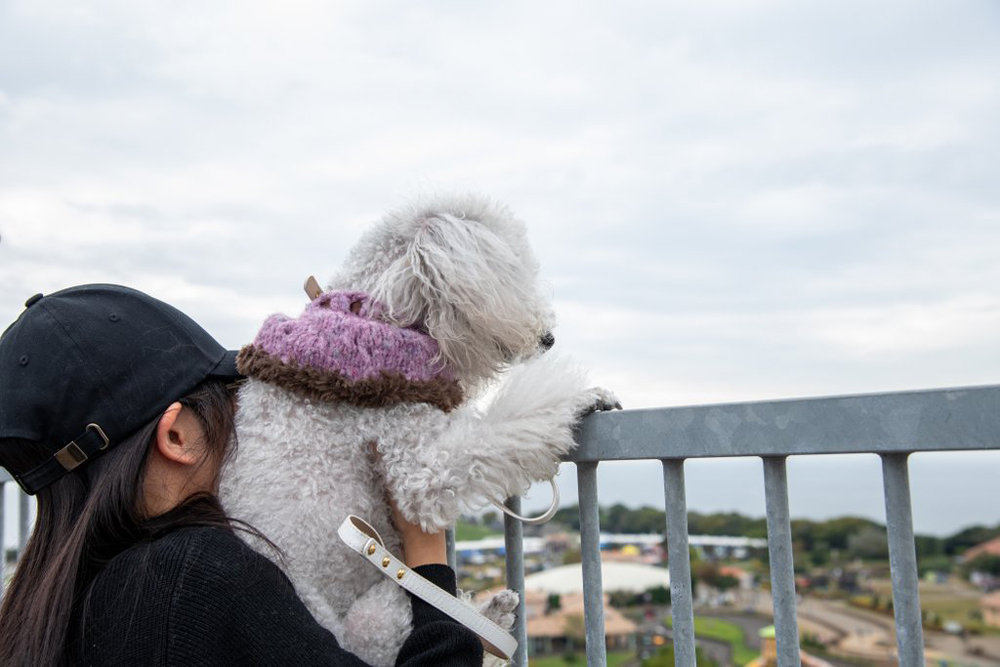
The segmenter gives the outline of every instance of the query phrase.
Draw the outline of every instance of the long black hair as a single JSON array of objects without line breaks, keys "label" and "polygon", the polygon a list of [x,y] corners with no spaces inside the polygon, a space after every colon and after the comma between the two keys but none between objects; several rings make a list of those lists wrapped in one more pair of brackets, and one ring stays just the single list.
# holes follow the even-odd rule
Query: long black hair
[{"label": "long black hair", "polygon": [[[110,449],[106,454],[38,491],[36,524],[0,606],[0,665],[58,666],[71,660],[70,642],[73,624],[85,624],[88,587],[104,564],[127,548],[180,527],[205,526],[247,530],[267,544],[271,543],[254,529],[227,516],[215,495],[203,492],[193,494],[169,512],[155,517],[144,514],[143,481],[150,449],[154,444],[158,418]],[[234,420],[235,404],[231,388],[218,381],[206,381],[179,401],[196,416],[203,430],[207,454],[202,464],[221,466],[235,450]],[[0,465],[16,473],[24,472],[51,456],[51,447],[33,441],[0,439]]]}]

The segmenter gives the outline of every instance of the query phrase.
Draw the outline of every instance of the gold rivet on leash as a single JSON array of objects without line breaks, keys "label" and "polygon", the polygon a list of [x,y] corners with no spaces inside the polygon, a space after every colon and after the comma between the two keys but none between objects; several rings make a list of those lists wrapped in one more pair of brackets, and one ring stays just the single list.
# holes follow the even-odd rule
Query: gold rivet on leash
[{"label": "gold rivet on leash", "polygon": [[370,544],[367,551],[368,555],[371,555],[375,553],[376,549],[376,548],[375,544]]},{"label": "gold rivet on leash", "polygon": [[384,567],[388,567],[391,561],[391,559],[387,556],[383,558],[382,562],[382,566]]},{"label": "gold rivet on leash", "polygon": [[399,569],[396,575],[398,579],[402,579],[405,573],[405,569]]}]

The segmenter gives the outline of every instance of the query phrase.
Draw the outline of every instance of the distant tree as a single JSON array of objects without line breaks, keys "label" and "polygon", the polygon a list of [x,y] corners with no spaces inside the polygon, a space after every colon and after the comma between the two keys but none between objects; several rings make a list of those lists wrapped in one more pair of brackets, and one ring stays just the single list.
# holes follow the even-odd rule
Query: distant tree
[{"label": "distant tree", "polygon": [[579,514],[579,509],[577,505],[561,507],[553,517],[553,521],[564,525],[568,530],[579,531],[580,527]]},{"label": "distant tree", "polygon": [[992,528],[980,525],[976,525],[964,529],[956,533],[949,537],[945,538],[943,547],[945,555],[959,555],[971,547],[987,541],[995,537],[1000,536],[1000,524]]},{"label": "distant tree", "polygon": [[722,592],[734,588],[739,585],[739,580],[733,576],[721,573],[719,566],[716,563],[704,561],[694,566],[695,577],[699,581]]},{"label": "distant tree", "polygon": [[812,549],[808,552],[809,558],[813,566],[817,567],[821,567],[827,564],[830,559],[830,549],[828,544],[822,541],[818,541],[814,545]]},{"label": "distant tree", "polygon": [[848,538],[847,548],[852,557],[871,559],[883,559],[888,557],[888,547],[886,533],[884,529],[873,526],[865,526]]},{"label": "distant tree", "polygon": [[657,605],[666,605],[670,604],[671,598],[671,593],[669,588],[662,585],[647,589],[644,596],[648,596],[648,602]]},{"label": "distant tree", "polygon": [[928,572],[950,572],[953,566],[953,558],[943,555],[938,556],[918,557],[918,573],[921,577]]},{"label": "distant tree", "polygon": [[922,535],[915,535],[915,543],[916,553],[918,560],[941,556],[945,554],[945,543],[943,539],[932,536]]},{"label": "distant tree", "polygon": [[620,591],[616,590],[608,593],[610,607],[619,608],[632,607],[639,603],[638,597],[635,593],[628,591]]},{"label": "distant tree", "polygon": [[[876,532],[884,534],[884,525],[866,518],[846,516],[823,521],[796,519],[790,522],[797,566],[827,566],[835,553],[858,556],[850,550],[851,539],[856,548],[873,547],[874,558],[884,557],[884,550],[877,547]],[[598,509],[601,530],[606,532],[625,533],[663,533],[666,525],[664,510],[654,507],[630,508],[620,503]],[[751,537],[766,537],[766,519],[745,516],[734,512],[707,514],[691,511],[688,515],[688,532],[692,535],[729,535]],[[918,559],[926,559],[942,555],[951,556],[960,554],[970,547],[1000,535],[1000,525],[989,527],[980,525],[964,529],[945,539],[917,534],[915,542]],[[575,532],[580,529],[579,510],[576,505],[560,508],[552,520]],[[486,526],[497,520],[487,513],[480,520]],[[758,556],[767,560],[767,549],[761,549]]]},{"label": "distant tree", "polygon": [[627,518],[631,511],[624,504],[614,504],[606,512],[606,516],[601,518],[601,527],[608,532],[613,533],[622,533],[627,532],[625,529]]},{"label": "distant tree", "polygon": [[567,565],[572,564],[581,563],[582,559],[581,551],[578,549],[569,549],[563,554],[562,561],[563,565]]},{"label": "distant tree", "polygon": [[583,614],[566,614],[564,629],[565,635],[570,641],[571,647],[583,647],[585,644],[585,624]]},{"label": "distant tree", "polygon": [[690,512],[688,518],[689,534],[714,535],[729,535],[753,537],[766,537],[766,518],[752,518],[736,513],[718,513],[707,515],[694,512]]},{"label": "distant tree", "polygon": [[1000,556],[986,553],[981,553],[969,562],[965,563],[962,569],[966,576],[974,572],[979,572],[989,574],[995,576],[1000,576]]},{"label": "distant tree", "polygon": [[545,613],[549,613],[553,611],[561,609],[561,599],[559,594],[553,593],[548,595],[546,603],[546,609]]},{"label": "distant tree", "polygon": [[495,525],[498,521],[498,513],[494,511],[486,511],[482,516],[482,524],[488,527]]}]

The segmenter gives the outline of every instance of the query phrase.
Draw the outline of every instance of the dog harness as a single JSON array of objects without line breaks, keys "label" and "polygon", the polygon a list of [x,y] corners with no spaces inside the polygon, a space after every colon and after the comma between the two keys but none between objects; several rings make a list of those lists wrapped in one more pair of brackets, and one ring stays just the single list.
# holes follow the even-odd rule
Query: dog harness
[{"label": "dog harness", "polygon": [[365,293],[354,291],[331,291],[317,295],[297,319],[278,314],[267,319],[252,343],[241,350],[236,361],[238,370],[243,374],[281,387],[304,397],[325,402],[344,402],[362,407],[379,408],[404,403],[427,403],[447,413],[462,403],[464,396],[459,383],[440,359],[438,344],[433,338],[415,329],[399,327],[377,319],[382,308]]}]

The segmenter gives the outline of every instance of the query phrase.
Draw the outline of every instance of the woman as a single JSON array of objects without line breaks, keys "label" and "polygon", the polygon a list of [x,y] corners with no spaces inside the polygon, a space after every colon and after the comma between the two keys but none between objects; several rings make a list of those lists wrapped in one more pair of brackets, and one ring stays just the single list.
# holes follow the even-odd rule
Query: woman
[{"label": "woman", "polygon": [[[0,338],[0,463],[38,503],[36,526],[5,595],[0,613],[0,665],[363,665],[338,645],[334,637],[314,621],[279,568],[238,539],[234,528],[267,539],[225,515],[215,495],[220,468],[232,451],[236,358],[181,312],[140,292],[113,285],[87,285],[29,299],[21,316]],[[416,598],[412,599],[414,629],[398,656],[398,665],[479,665],[483,649],[475,634]],[[396,514],[407,564],[454,596],[455,574],[445,563],[444,534],[428,535]]]}]

